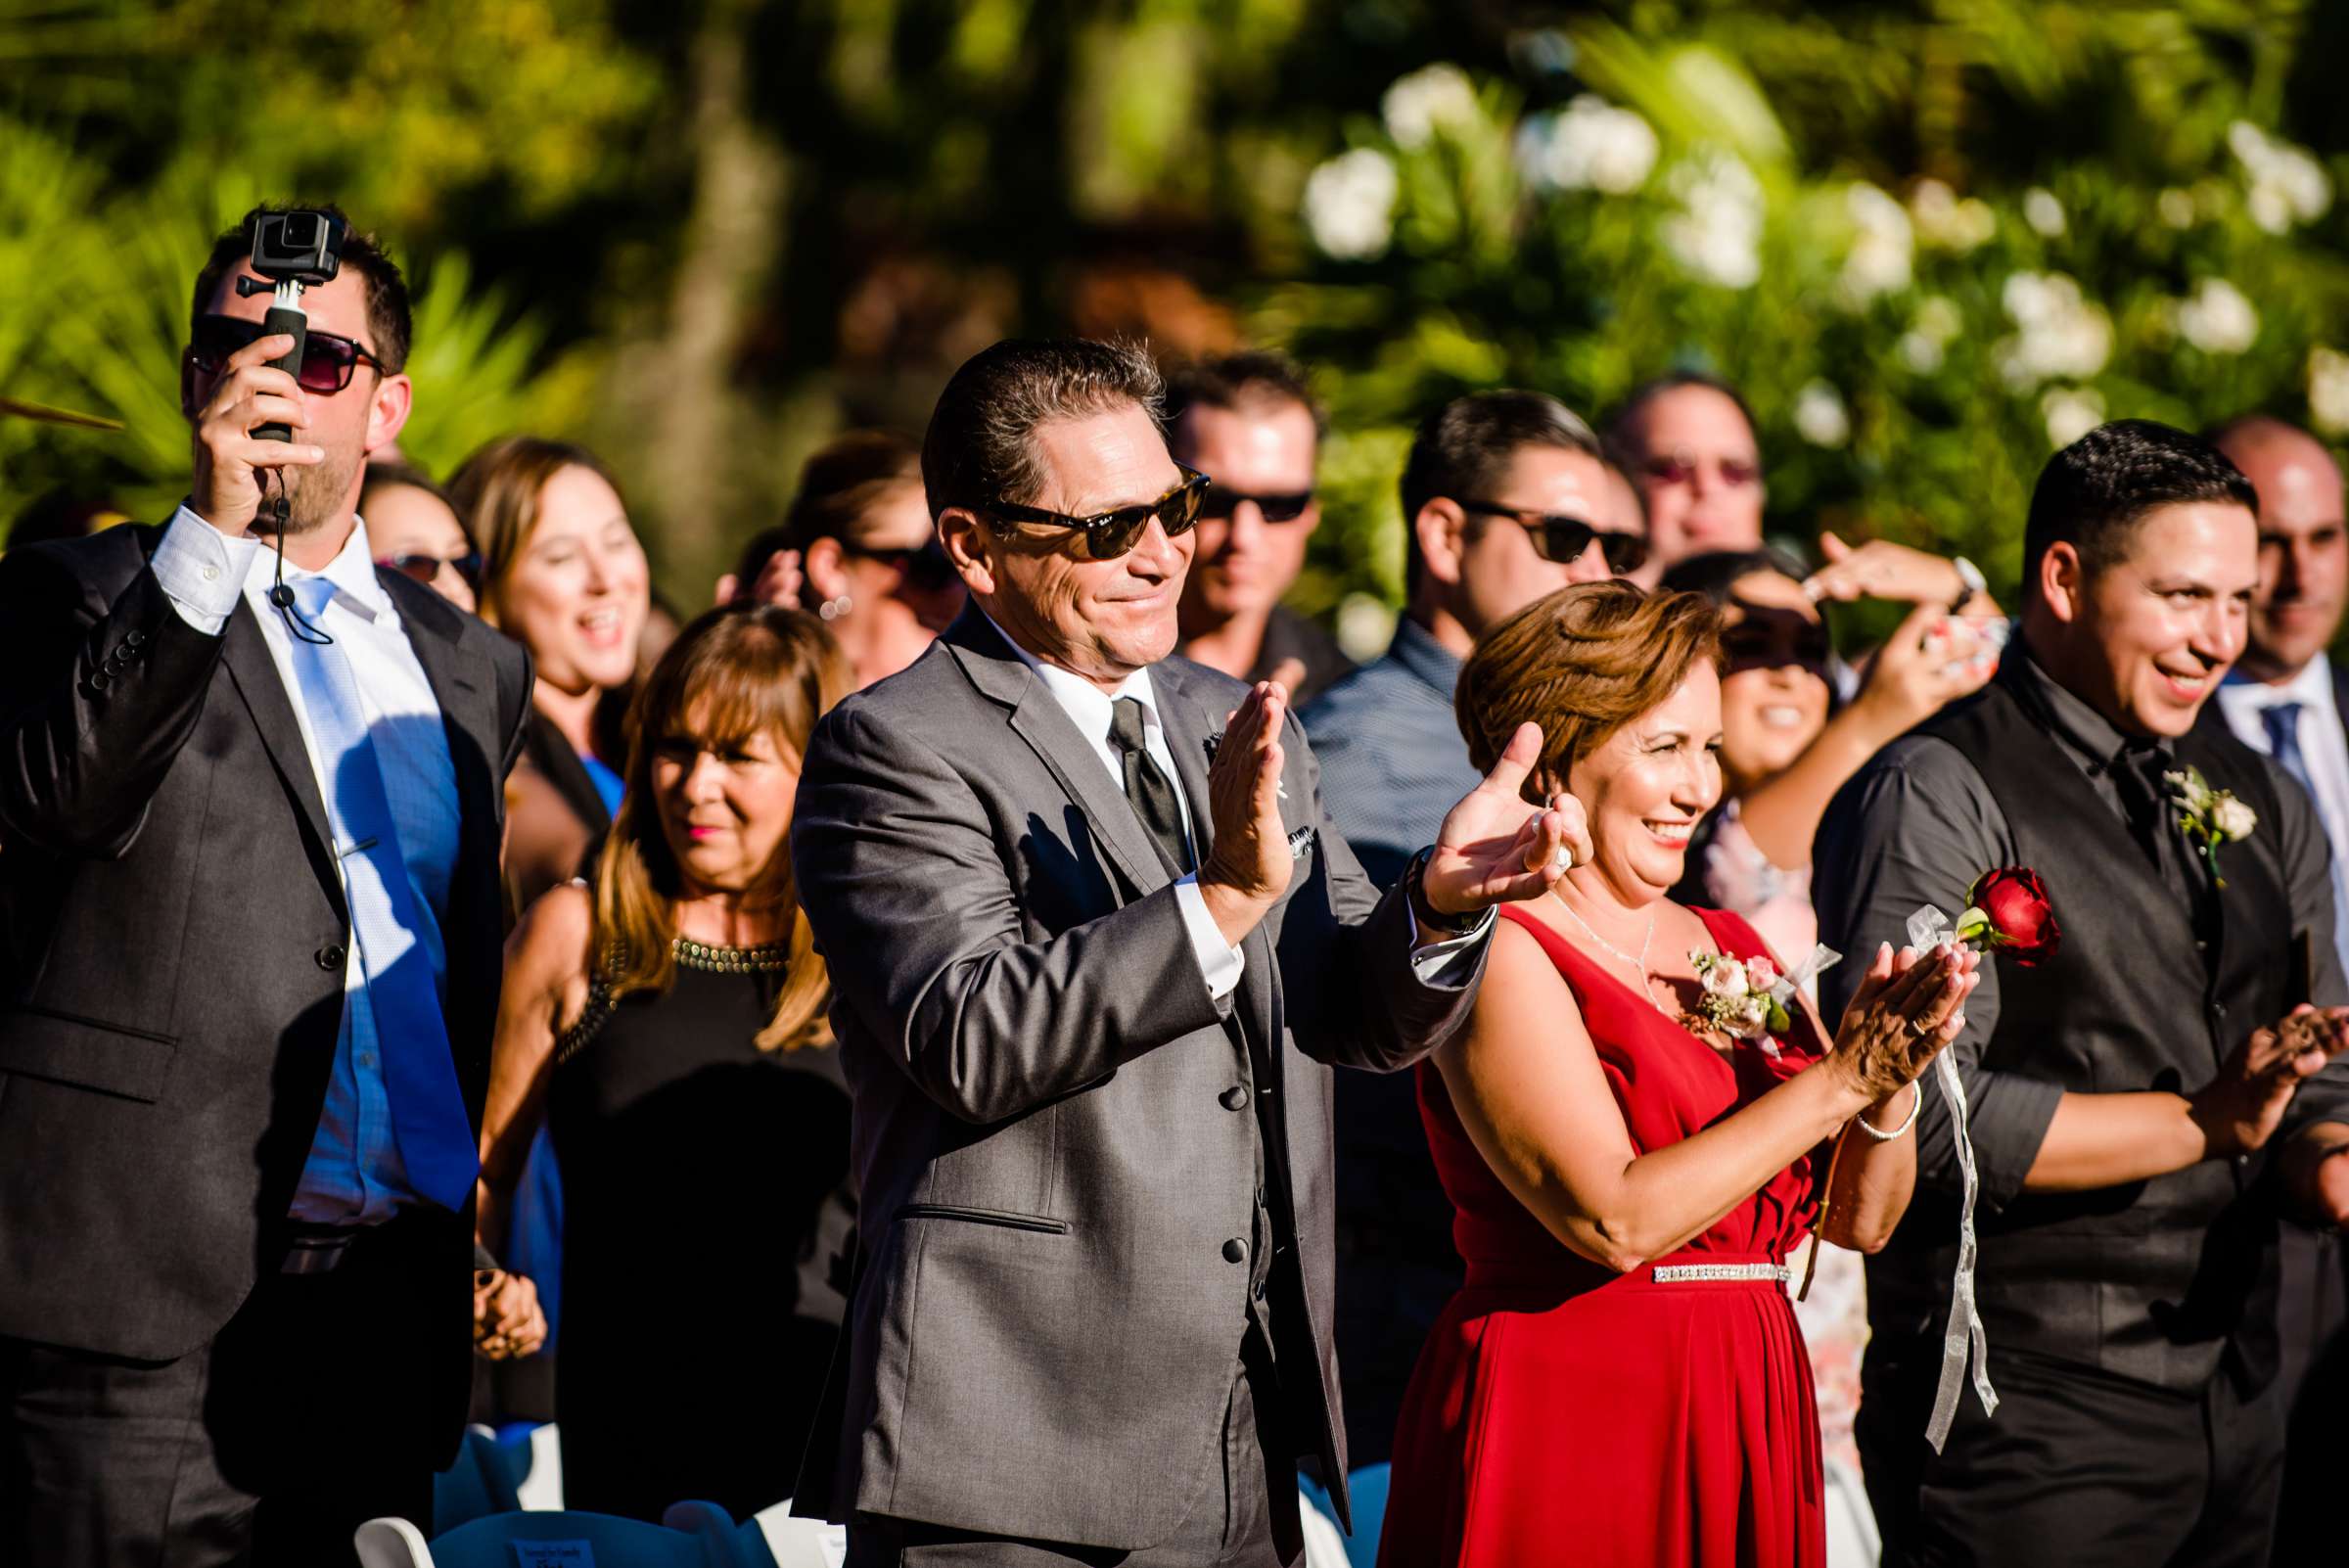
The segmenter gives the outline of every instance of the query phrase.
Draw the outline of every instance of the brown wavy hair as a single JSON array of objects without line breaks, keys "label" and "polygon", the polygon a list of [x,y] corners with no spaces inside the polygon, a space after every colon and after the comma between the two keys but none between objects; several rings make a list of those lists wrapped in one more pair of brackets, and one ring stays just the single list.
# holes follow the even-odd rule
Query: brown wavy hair
[{"label": "brown wavy hair", "polygon": [[[684,628],[643,683],[633,704],[624,799],[597,862],[593,944],[598,977],[615,999],[636,991],[666,992],[674,981],[675,908],[683,882],[658,814],[652,781],[653,761],[666,736],[686,735],[715,751],[764,733],[796,766],[821,714],[853,688],[848,662],[816,617],[768,605],[738,603],[707,612]],[[829,992],[828,973],[795,893],[787,841],[780,844],[749,896],[761,906],[788,911],[787,966],[768,1025],[756,1038],[762,1051],[829,1042],[822,1015]]]},{"label": "brown wavy hair", "polygon": [[1611,580],[1571,585],[1539,600],[1494,626],[1465,663],[1455,688],[1455,715],[1475,767],[1488,772],[1523,721],[1540,723],[1543,734],[1540,763],[1527,782],[1529,798],[1539,797],[1543,777],[1561,788],[1572,766],[1622,728],[1668,699],[1699,659],[1718,661],[1721,614],[1705,596],[1688,592],[1646,594],[1629,582]]},{"label": "brown wavy hair", "polygon": [[528,436],[502,437],[474,452],[448,480],[447,497],[484,557],[484,571],[479,598],[481,619],[503,629],[514,572],[538,525],[540,499],[547,483],[565,468],[581,467],[601,477],[625,503],[624,492],[611,470],[591,452],[576,444]]}]

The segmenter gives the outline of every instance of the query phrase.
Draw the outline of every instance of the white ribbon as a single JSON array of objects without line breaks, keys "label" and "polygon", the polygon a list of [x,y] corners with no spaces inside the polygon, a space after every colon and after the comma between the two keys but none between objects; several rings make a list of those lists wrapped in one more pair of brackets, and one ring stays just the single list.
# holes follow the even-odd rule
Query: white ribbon
[{"label": "white ribbon", "polygon": [[1769,992],[1772,1001],[1792,1015],[1797,992],[1825,970],[1840,962],[1842,955],[1823,945],[1816,945],[1809,955],[1792,971],[1781,976]]},{"label": "white ribbon", "polygon": [[[1935,1060],[1936,1079],[1949,1105],[1962,1180],[1959,1246],[1943,1347],[1942,1368],[1925,1438],[1937,1454],[1942,1452],[1955,1417],[1965,1380],[1969,1344],[1973,1361],[1973,1386],[1986,1414],[1994,1414],[1999,1403],[1987,1372],[1987,1338],[1976,1304],[1974,1275],[1978,1250],[1973,1220],[1979,1177],[1967,1125],[1967,1102],[1962,1083],[1947,1048]],[[1936,907],[1927,905],[1914,912],[1906,923],[1911,945],[1921,953],[1950,938],[1951,919]]]}]

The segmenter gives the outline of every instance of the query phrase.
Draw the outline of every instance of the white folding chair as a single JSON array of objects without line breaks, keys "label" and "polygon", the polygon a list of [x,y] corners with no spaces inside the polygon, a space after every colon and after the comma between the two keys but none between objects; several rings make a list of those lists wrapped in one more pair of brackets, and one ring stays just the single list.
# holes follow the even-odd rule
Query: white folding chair
[{"label": "white folding chair", "polygon": [[529,1467],[517,1486],[518,1507],[528,1510],[561,1510],[565,1505],[558,1426],[551,1422],[537,1425],[528,1434]]},{"label": "white folding chair", "polygon": [[1299,1499],[1300,1516],[1304,1535],[1304,1568],[1350,1568],[1350,1560],[1345,1538],[1334,1521],[1321,1511],[1310,1495],[1301,1490]]},{"label": "white folding chair", "polygon": [[[775,1568],[844,1568],[847,1548],[845,1527],[820,1520],[792,1517],[789,1498],[760,1511],[750,1521],[738,1527],[736,1534],[748,1550],[764,1552]],[[665,1522],[674,1528],[686,1528],[677,1508],[708,1504],[680,1504],[665,1512]]]}]

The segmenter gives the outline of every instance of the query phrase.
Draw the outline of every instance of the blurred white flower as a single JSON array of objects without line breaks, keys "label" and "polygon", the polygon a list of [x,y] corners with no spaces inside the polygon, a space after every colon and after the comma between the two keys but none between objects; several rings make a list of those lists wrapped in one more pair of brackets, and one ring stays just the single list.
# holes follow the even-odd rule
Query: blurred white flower
[{"label": "blurred white flower", "polygon": [[2223,279],[2204,279],[2193,295],[2175,303],[2174,319],[2177,330],[2193,346],[2213,354],[2238,354],[2250,347],[2258,333],[2259,319],[2254,306],[2234,286]]},{"label": "blurred white flower", "polygon": [[1381,104],[1386,128],[1398,146],[1413,150],[1426,145],[1437,131],[1474,126],[1479,114],[1473,85],[1461,69],[1449,64],[1434,64],[1401,77],[1388,87]]},{"label": "blurred white flower", "polygon": [[2349,433],[2349,355],[2320,345],[2311,349],[2307,366],[2308,386],[2307,397],[2313,422],[2326,433],[2335,435]]},{"label": "blurred white flower", "polygon": [[2018,272],[2009,277],[2003,288],[2003,305],[2019,330],[1994,346],[1994,358],[2010,390],[2025,392],[2050,379],[2087,379],[2100,372],[2109,357],[2113,336],[2109,317],[2101,307],[2084,299],[2077,281],[2065,274]]},{"label": "blurred white flower", "polygon": [[2183,229],[2191,227],[2196,218],[2196,208],[2193,195],[2188,190],[2173,187],[2162,191],[2157,200],[2157,211],[2163,222],[2172,228]]},{"label": "blurred white flower", "polygon": [[2040,407],[2050,443],[2057,448],[2068,446],[2103,423],[2105,418],[2105,406],[2099,393],[2092,388],[2055,387],[2048,390],[2041,398]]},{"label": "blurred white flower", "polygon": [[1855,308],[1883,294],[1908,287],[1911,280],[1914,235],[1910,216],[1898,201],[1870,183],[1857,181],[1846,189],[1846,209],[1856,232],[1839,280],[1839,292],[1845,303]]},{"label": "blurred white flower", "polygon": [[2237,120],[2231,125],[2227,140],[2250,182],[2245,206],[2255,224],[2270,234],[2283,234],[2295,223],[2311,223],[2328,211],[2332,199],[2331,179],[2321,162],[2303,148],[2269,135],[2249,121]]},{"label": "blurred white flower", "polygon": [[1962,253],[1974,249],[1996,235],[1997,221],[1995,210],[1979,198],[1958,199],[1947,183],[1931,178],[1920,180],[1911,192],[1910,210],[1918,236],[1927,243]]},{"label": "blurred white flower", "polygon": [[2058,238],[2066,232],[2066,218],[2062,205],[2052,193],[2041,187],[2033,187],[2024,194],[2023,214],[2030,227],[2045,238]]},{"label": "blurred white flower", "polygon": [[1304,215],[1316,247],[1336,259],[1367,259],[1382,254],[1392,239],[1394,208],[1399,189],[1397,170],[1385,155],[1373,149],[1355,149],[1321,163],[1309,175],[1304,192]]},{"label": "blurred white flower", "polygon": [[1760,247],[1764,218],[1764,196],[1761,185],[1748,166],[1732,154],[1711,150],[1673,168],[1670,182],[1682,209],[1662,222],[1662,239],[1685,267],[1706,281],[1730,289],[1744,289],[1759,279],[1761,269]]},{"label": "blurred white flower", "polygon": [[1532,182],[1552,189],[1592,189],[1609,194],[1625,194],[1638,189],[1652,172],[1659,154],[1659,141],[1649,122],[1635,112],[1610,105],[1592,94],[1580,94],[1556,114],[1528,120],[1517,138],[1520,166]]},{"label": "blurred white flower", "polygon": [[1841,447],[1848,441],[1851,432],[1849,413],[1844,399],[1835,386],[1823,380],[1814,379],[1798,392],[1793,410],[1793,421],[1799,434],[1812,444],[1823,447]]},{"label": "blurred white flower", "polygon": [[1370,593],[1357,591],[1347,594],[1340,602],[1335,613],[1333,630],[1342,650],[1358,663],[1366,663],[1377,658],[1387,650],[1394,633],[1398,616],[1383,600]]},{"label": "blurred white flower", "polygon": [[1946,359],[1946,347],[1963,329],[1963,316],[1956,303],[1945,296],[1935,295],[1920,300],[1911,326],[1896,343],[1896,350],[1911,370],[1921,375],[1933,375],[1941,369]]}]

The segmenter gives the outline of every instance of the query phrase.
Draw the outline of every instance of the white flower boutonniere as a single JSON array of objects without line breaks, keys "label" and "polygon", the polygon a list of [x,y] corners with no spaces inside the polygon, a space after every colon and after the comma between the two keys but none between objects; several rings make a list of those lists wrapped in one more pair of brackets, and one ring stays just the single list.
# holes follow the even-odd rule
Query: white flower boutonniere
[{"label": "white flower boutonniere", "polygon": [[2171,787],[2179,812],[2178,824],[2190,839],[2196,840],[2217,886],[2223,888],[2225,881],[2219,870],[2216,852],[2219,845],[2248,838],[2257,828],[2257,813],[2230,791],[2213,789],[2197,768],[2189,766],[2182,771],[2165,772],[2164,779]]}]

